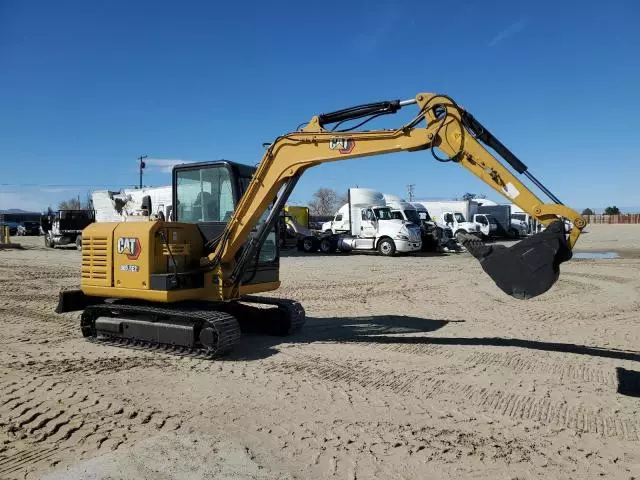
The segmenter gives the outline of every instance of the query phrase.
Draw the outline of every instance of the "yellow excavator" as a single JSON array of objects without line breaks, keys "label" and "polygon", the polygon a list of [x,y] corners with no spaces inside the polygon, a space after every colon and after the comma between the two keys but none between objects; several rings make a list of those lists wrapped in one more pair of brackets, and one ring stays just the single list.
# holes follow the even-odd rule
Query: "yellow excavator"
[{"label": "yellow excavator", "polygon": [[[168,221],[142,216],[136,221],[91,224],[82,233],[81,289],[61,291],[56,312],[82,311],[80,330],[90,341],[135,348],[163,350],[173,354],[212,358],[226,354],[240,341],[241,333],[249,331],[286,336],[299,330],[305,321],[304,308],[296,301],[255,295],[280,287],[277,219],[303,171],[322,163],[404,151],[415,152],[429,150],[438,161],[461,165],[545,226],[545,230],[510,247],[494,244],[486,245],[476,236],[465,236],[463,244],[502,291],[518,299],[529,299],[548,291],[558,278],[560,264],[572,258],[572,250],[585,224],[583,217],[565,205],[537,180],[520,160],[467,111],[445,94],[421,93],[411,99],[371,103],[314,116],[304,127],[280,136],[270,144],[257,168],[227,161],[179,164],[172,171],[173,211]],[[418,108],[408,122],[395,129],[360,130],[369,120],[414,106]],[[550,199],[545,204],[495,157],[501,157],[519,174],[524,175]]]}]

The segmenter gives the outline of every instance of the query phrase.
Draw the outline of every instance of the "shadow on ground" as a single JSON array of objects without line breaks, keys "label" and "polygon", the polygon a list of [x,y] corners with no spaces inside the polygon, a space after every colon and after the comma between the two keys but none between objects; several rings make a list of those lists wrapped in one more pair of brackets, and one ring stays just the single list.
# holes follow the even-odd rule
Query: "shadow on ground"
[{"label": "shadow on ground", "polygon": [[[640,362],[640,352],[617,349],[611,349],[568,343],[550,342],[513,338],[491,337],[448,337],[418,336],[414,334],[436,332],[451,323],[460,323],[464,321],[438,320],[409,316],[386,315],[382,316],[320,318],[308,317],[307,322],[301,331],[289,337],[280,337],[252,334],[247,334],[233,354],[228,357],[229,360],[249,360],[262,359],[278,353],[277,345],[284,343],[308,344],[318,342],[355,343],[378,343],[382,345],[435,345],[507,347],[565,353]],[[617,367],[618,393],[629,396],[640,397],[640,372]]]},{"label": "shadow on ground", "polygon": [[407,336],[402,334],[430,333],[439,330],[450,323],[460,323],[464,321],[438,320],[409,316],[391,315],[354,317],[307,318],[307,322],[301,331],[291,336],[283,337],[247,334],[234,355],[234,359],[246,359],[263,358],[277,352],[274,347],[282,343],[340,342],[351,343],[363,342],[372,343],[406,345],[438,345],[511,347],[573,354],[640,362],[640,352],[617,349],[612,349],[568,343],[497,337],[457,337]]}]

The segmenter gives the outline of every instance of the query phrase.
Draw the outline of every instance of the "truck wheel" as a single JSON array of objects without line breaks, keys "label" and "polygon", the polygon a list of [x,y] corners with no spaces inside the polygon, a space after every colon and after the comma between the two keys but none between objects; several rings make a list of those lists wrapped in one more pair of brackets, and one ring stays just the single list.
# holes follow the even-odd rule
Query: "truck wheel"
[{"label": "truck wheel", "polygon": [[519,238],[519,234],[518,230],[514,229],[510,229],[509,232],[509,236],[512,238],[517,239]]},{"label": "truck wheel", "polygon": [[302,241],[302,248],[304,252],[308,253],[312,253],[317,251],[318,249],[318,240],[313,237],[305,237]]},{"label": "truck wheel", "polygon": [[333,243],[330,238],[325,238],[320,241],[319,248],[321,252],[326,254],[329,253],[333,253],[335,249],[334,248]]},{"label": "truck wheel", "polygon": [[385,256],[392,256],[396,253],[396,248],[395,244],[392,239],[388,238],[384,238],[379,241],[378,245],[378,249],[379,253]]},{"label": "truck wheel", "polygon": [[80,251],[82,250],[82,240],[81,236],[78,236],[76,239],[76,249]]}]

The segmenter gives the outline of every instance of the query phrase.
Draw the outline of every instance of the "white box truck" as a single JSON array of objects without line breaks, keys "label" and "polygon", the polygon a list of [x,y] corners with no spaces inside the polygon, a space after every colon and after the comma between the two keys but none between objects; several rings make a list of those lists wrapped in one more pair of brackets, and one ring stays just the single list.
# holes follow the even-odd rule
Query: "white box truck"
[{"label": "white box truck", "polygon": [[432,217],[447,226],[451,227],[456,237],[461,233],[466,233],[476,235],[483,237],[489,237],[497,228],[497,223],[490,215],[477,213],[478,203],[472,200],[464,200],[458,201],[456,200],[446,201],[420,201],[414,202],[422,205],[428,210]]},{"label": "white box truck", "polygon": [[391,256],[398,252],[405,253],[420,251],[422,244],[420,226],[413,223],[398,219],[392,219],[390,209],[387,205],[382,194],[372,189],[360,188],[350,188],[348,192],[349,198],[348,203],[342,206],[331,221],[323,223],[322,227],[323,232],[329,231],[335,235],[335,247],[342,251],[377,251],[384,256]]}]

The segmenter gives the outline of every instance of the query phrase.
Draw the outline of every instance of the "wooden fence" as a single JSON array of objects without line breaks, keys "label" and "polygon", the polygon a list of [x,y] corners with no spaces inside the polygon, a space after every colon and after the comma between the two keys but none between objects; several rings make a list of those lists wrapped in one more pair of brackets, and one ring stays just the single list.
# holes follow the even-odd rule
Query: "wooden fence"
[{"label": "wooden fence", "polygon": [[589,224],[640,224],[640,214],[620,214],[618,215],[583,215]]}]

